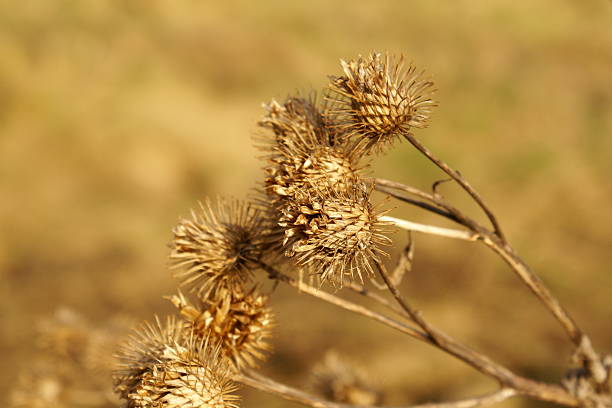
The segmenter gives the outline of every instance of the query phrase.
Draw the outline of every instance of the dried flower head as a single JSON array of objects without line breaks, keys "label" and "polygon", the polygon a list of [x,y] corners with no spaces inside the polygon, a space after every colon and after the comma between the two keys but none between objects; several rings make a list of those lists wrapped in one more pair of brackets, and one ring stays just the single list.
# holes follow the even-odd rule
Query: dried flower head
[{"label": "dried flower head", "polygon": [[372,381],[367,372],[333,351],[328,351],[325,355],[323,360],[316,365],[313,369],[312,388],[328,399],[336,402],[349,404],[366,406],[379,405],[382,401],[382,393],[374,386]]},{"label": "dried flower head", "polygon": [[209,339],[213,343],[218,345],[223,356],[228,358],[235,368],[250,367],[256,367],[256,360],[264,360],[267,352],[271,349],[268,341],[271,336],[271,329],[273,325],[273,315],[271,309],[267,307],[268,297],[260,294],[254,289],[247,293],[236,291],[222,290],[218,292],[214,296],[199,300],[197,304],[192,304],[181,294],[169,298],[179,310],[181,315],[187,321],[187,327],[191,328],[196,336]]},{"label": "dried flower head", "polygon": [[418,71],[412,64],[407,69],[403,69],[403,57],[395,58],[386,54],[372,53],[368,58],[359,57],[357,60],[341,61],[344,75],[331,78],[329,97],[337,106],[329,112],[338,122],[343,132],[358,140],[358,149],[365,154],[381,149],[396,137],[406,133],[411,127],[422,128],[427,126],[431,110],[437,104],[431,99],[434,90],[432,81],[423,78],[423,73]]},{"label": "dried flower head", "polygon": [[258,264],[266,248],[265,221],[260,210],[250,203],[229,199],[219,198],[215,209],[208,200],[200,208],[198,212],[192,210],[192,220],[182,219],[175,229],[170,258],[174,261],[176,267],[186,267],[175,275],[186,285],[190,285],[200,295],[215,291],[221,288],[240,289],[252,279],[253,270],[258,269]]},{"label": "dried flower head", "polygon": [[313,101],[301,98],[291,98],[281,106],[275,101],[265,106],[267,114],[260,122],[261,126],[273,130],[273,138],[267,138],[260,148],[268,154],[266,168],[265,191],[274,201],[282,201],[293,196],[296,192],[311,185],[324,184],[335,184],[339,189],[357,179],[358,168],[356,162],[356,157],[348,146],[339,143],[330,124],[324,121],[323,116]]},{"label": "dried flower head", "polygon": [[314,273],[319,274],[322,281],[328,280],[342,287],[342,282],[345,277],[353,278],[356,274],[361,281],[364,275],[373,275],[372,261],[380,261],[379,255],[386,255],[381,246],[391,244],[390,239],[384,235],[386,223],[380,220],[382,213],[370,203],[370,190],[362,183],[357,183],[347,190],[337,190],[330,186],[324,189],[308,189],[301,192],[292,200],[288,201],[282,209],[282,215],[279,225],[285,229],[284,245],[286,249],[285,255],[294,258],[299,266],[306,266]]},{"label": "dried flower head", "polygon": [[127,407],[165,407],[169,408],[188,407],[221,408],[236,408],[238,398],[232,394],[236,389],[230,378],[231,374],[225,361],[220,357],[218,348],[213,348],[206,340],[196,337],[181,324],[170,317],[164,326],[157,320],[155,325],[147,324],[119,351],[120,367],[115,374],[115,390],[127,403]]},{"label": "dried flower head", "polygon": [[262,104],[267,114],[258,122],[259,126],[272,130],[276,140],[276,144],[285,145],[290,149],[300,148],[299,144],[306,145],[311,144],[317,140],[319,144],[330,145],[334,144],[332,128],[328,126],[325,119],[317,105],[316,95],[309,98],[295,97],[288,98],[282,105],[275,100],[267,104]]}]

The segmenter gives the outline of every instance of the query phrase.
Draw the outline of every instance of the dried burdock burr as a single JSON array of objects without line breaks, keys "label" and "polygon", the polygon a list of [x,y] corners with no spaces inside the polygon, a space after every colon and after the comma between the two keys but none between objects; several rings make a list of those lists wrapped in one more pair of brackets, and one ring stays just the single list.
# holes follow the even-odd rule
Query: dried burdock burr
[{"label": "dried burdock burr", "polygon": [[339,131],[355,141],[355,150],[365,155],[381,150],[399,136],[406,133],[412,128],[422,128],[427,126],[432,108],[437,104],[432,98],[434,90],[432,81],[428,79],[412,65],[404,68],[403,57],[396,58],[387,54],[373,53],[369,56],[347,61],[341,60],[344,75],[337,77],[330,77],[330,90],[328,97],[334,106],[327,113],[336,122]]},{"label": "dried burdock burr", "polygon": [[218,349],[206,340],[194,335],[183,323],[170,318],[163,325],[158,319],[155,325],[146,324],[118,351],[119,367],[114,376],[115,390],[127,403],[127,407],[155,407],[176,408],[180,407],[231,408],[237,407],[238,397],[232,394],[237,388],[231,380],[231,372],[227,363],[221,356]]},{"label": "dried burdock burr", "polygon": [[350,146],[339,143],[334,134],[334,128],[325,121],[314,100],[301,98],[289,98],[283,105],[275,101],[263,106],[267,112],[266,116],[259,122],[260,126],[272,130],[272,135],[261,138],[260,149],[266,153],[266,160],[264,189],[272,201],[279,202],[292,197],[296,192],[317,184],[333,184],[339,189],[346,187],[357,180],[360,168],[357,163],[357,158]]},{"label": "dried burdock burr", "polygon": [[171,302],[179,309],[180,314],[186,322],[186,326],[192,330],[195,336],[202,338],[208,338],[211,343],[217,345],[220,349],[220,353],[231,362],[234,368],[239,369],[245,367],[256,367],[258,361],[263,361],[271,348],[269,341],[271,337],[271,332],[274,322],[272,311],[267,305],[268,297],[259,293],[255,287],[246,293],[240,291],[223,289],[214,294],[193,304],[181,293],[170,298]]},{"label": "dried burdock burr", "polygon": [[294,259],[297,265],[305,267],[309,272],[318,275],[322,281],[328,280],[334,284],[341,287],[344,279],[362,278],[374,275],[373,262],[380,262],[380,257],[387,255],[382,247],[392,244],[391,240],[385,235],[387,223],[380,220],[382,212],[370,203],[371,192],[364,183],[356,183],[346,190],[337,190],[330,186],[313,188],[301,190],[292,200],[288,200],[283,208],[279,224],[284,230],[284,239],[285,255]]},{"label": "dried burdock burr", "polygon": [[257,269],[259,262],[266,248],[266,222],[260,210],[250,203],[232,199],[219,198],[215,207],[208,200],[197,210],[192,211],[192,219],[182,219],[174,229],[174,236],[170,258],[174,263],[174,268],[183,268],[175,274],[183,285],[189,286],[200,295],[204,296],[219,289],[240,290],[252,279],[253,271]]}]

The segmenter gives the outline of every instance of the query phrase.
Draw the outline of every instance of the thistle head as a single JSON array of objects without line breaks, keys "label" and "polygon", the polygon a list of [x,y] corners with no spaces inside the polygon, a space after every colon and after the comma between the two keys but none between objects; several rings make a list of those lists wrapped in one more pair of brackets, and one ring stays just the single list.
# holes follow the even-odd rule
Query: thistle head
[{"label": "thistle head", "polygon": [[236,291],[229,291],[224,289],[205,299],[198,299],[197,303],[193,304],[181,294],[173,296],[169,299],[178,309],[188,328],[199,338],[208,338],[211,343],[219,347],[221,355],[229,360],[235,369],[257,366],[257,360],[261,361],[266,358],[266,353],[271,349],[269,341],[274,323],[272,311],[267,305],[268,297],[260,294],[254,289],[247,293]]},{"label": "thistle head", "polygon": [[206,340],[197,338],[180,323],[170,317],[164,326],[158,319],[155,325],[145,324],[119,351],[119,367],[114,376],[116,392],[127,401],[127,408],[144,407],[164,407],[168,408],[189,407],[218,408],[236,408],[238,398],[232,394],[236,389],[230,378],[231,374],[224,360],[220,357],[218,349],[212,347]]},{"label": "thistle head", "polygon": [[287,201],[281,211],[280,226],[284,228],[284,239],[285,255],[295,260],[297,264],[320,276],[322,281],[328,280],[342,287],[344,277],[363,279],[363,275],[370,276],[374,274],[372,263],[380,261],[380,255],[387,255],[381,247],[390,244],[390,239],[384,235],[386,223],[380,220],[382,213],[370,203],[370,190],[362,183],[355,183],[345,190],[337,190],[332,186],[312,188],[301,191],[295,198]]},{"label": "thistle head", "polygon": [[252,275],[258,264],[266,248],[265,223],[262,213],[251,204],[236,200],[218,198],[216,207],[207,201],[196,211],[192,211],[192,219],[182,219],[175,228],[170,257],[176,267],[185,267],[175,274],[184,284],[189,286],[202,296],[223,288],[239,290],[252,279]]},{"label": "thistle head", "polygon": [[281,105],[275,101],[265,106],[268,114],[260,121],[260,125],[273,131],[272,138],[268,137],[260,147],[267,155],[265,191],[275,203],[290,199],[299,191],[314,185],[335,185],[338,189],[356,180],[361,169],[357,164],[357,158],[350,146],[340,143],[335,132],[335,127],[327,121],[313,99],[291,98]]},{"label": "thistle head", "polygon": [[432,108],[437,104],[432,98],[434,90],[432,81],[423,77],[423,72],[418,71],[412,64],[404,68],[402,56],[395,58],[386,54],[374,53],[365,58],[360,56],[357,60],[341,61],[344,75],[337,77],[331,77],[329,98],[336,106],[328,112],[339,124],[339,128],[350,138],[355,140],[355,149],[366,155],[374,151],[380,151],[397,137],[407,133],[412,128],[422,128],[427,126]]}]

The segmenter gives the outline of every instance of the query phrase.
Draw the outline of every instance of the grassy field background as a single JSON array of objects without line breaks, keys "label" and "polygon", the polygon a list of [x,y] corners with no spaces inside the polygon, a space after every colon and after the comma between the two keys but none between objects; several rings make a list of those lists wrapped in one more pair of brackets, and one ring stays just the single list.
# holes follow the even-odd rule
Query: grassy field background
[{"label": "grassy field background", "polygon": [[[96,324],[121,314],[138,321],[171,311],[161,296],[172,293],[176,285],[166,267],[171,228],[200,199],[222,193],[242,197],[263,176],[251,140],[264,101],[325,86],[328,74],[339,74],[339,61],[377,50],[401,53],[435,77],[440,105],[429,128],[416,134],[424,143],[457,168],[473,183],[495,210],[514,246],[566,305],[602,351],[612,351],[612,35],[612,2],[605,0],[459,1],[447,2],[415,1],[239,1],[207,2],[60,0],[52,1],[0,1],[0,313],[3,321],[0,327],[0,395],[9,395],[18,374],[32,364],[37,322],[62,307],[72,308]],[[520,373],[556,382],[571,353],[562,331],[501,262],[479,246],[418,236],[415,267],[402,289],[437,324]],[[304,383],[308,369],[330,348],[336,348],[366,367],[384,386],[387,404],[407,404],[466,396],[492,389],[494,384],[449,358],[379,326],[281,288],[273,296],[278,319],[274,343],[276,352],[262,370],[292,384]],[[404,143],[374,163],[372,173],[425,188],[442,176]],[[245,389],[243,406],[285,407],[293,404]],[[431,216],[394,204],[393,214],[424,222],[439,222]],[[445,187],[444,194],[465,206],[467,202],[458,191]],[[517,398],[500,406],[536,406]],[[399,248],[406,238],[399,233],[392,236]]]}]

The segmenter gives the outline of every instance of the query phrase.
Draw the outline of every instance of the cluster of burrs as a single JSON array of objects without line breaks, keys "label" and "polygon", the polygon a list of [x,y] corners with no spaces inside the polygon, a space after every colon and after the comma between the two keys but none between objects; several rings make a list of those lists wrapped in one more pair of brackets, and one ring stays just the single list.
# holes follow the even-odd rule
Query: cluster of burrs
[{"label": "cluster of burrs", "polygon": [[116,390],[130,407],[234,407],[237,403],[231,376],[246,368],[252,368],[267,355],[273,319],[268,300],[255,279],[257,271],[284,270],[302,272],[338,286],[345,280],[370,276],[390,240],[384,235],[386,223],[381,218],[383,212],[370,201],[372,189],[363,176],[369,155],[379,152],[414,128],[426,127],[433,102],[433,84],[412,66],[404,67],[403,59],[375,53],[349,62],[342,61],[343,75],[330,78],[329,88],[320,100],[315,97],[290,97],[284,103],[272,102],[265,105],[266,114],[258,124],[268,132],[258,142],[265,155],[265,179],[252,202],[229,199],[208,200],[175,227],[171,257],[182,285],[189,288],[192,299],[180,292],[169,298],[178,310],[180,317],[145,325],[124,345],[119,354],[121,366],[115,373]]}]

